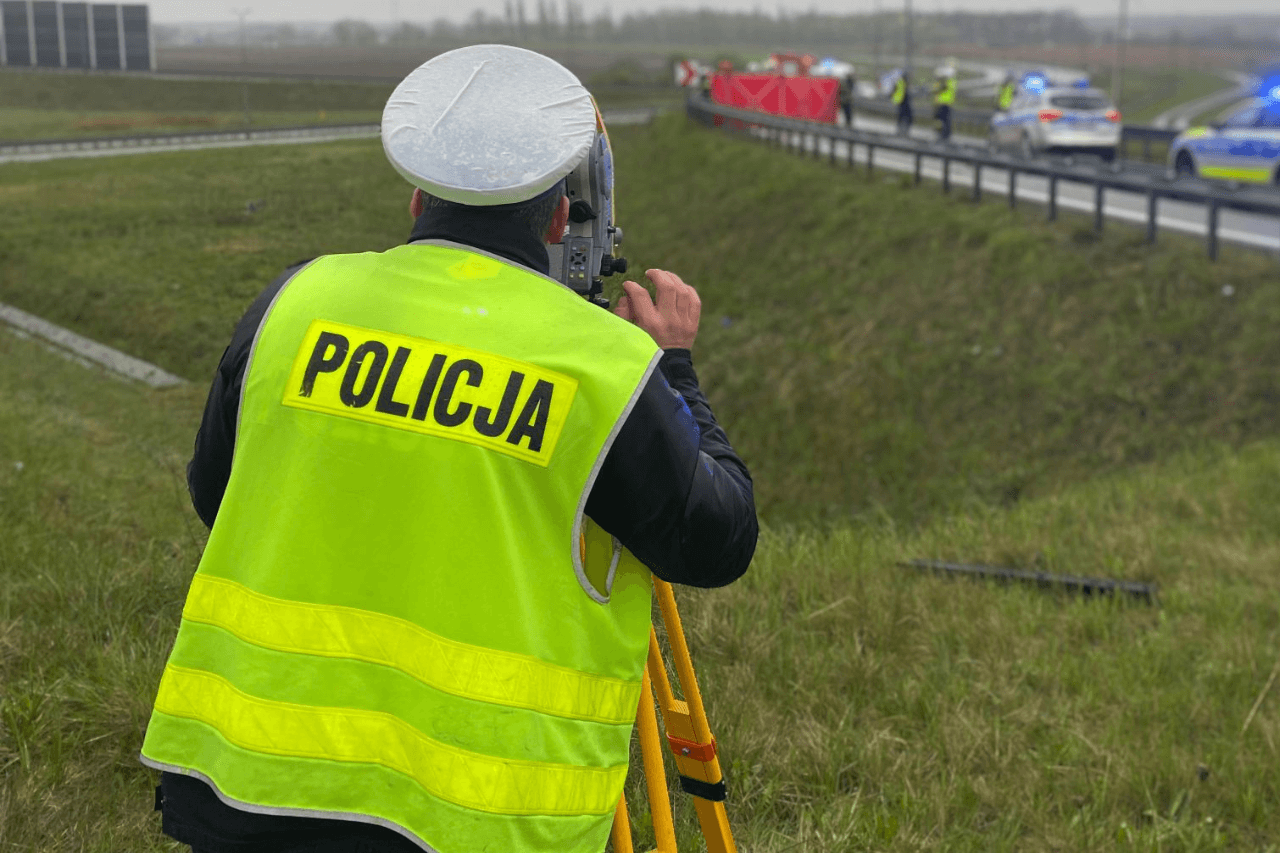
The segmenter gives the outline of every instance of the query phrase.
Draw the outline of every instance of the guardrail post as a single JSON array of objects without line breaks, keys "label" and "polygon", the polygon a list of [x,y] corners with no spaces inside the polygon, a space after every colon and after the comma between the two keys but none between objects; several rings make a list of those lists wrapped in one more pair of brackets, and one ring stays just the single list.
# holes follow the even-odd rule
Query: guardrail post
[{"label": "guardrail post", "polygon": [[1157,203],[1158,197],[1154,191],[1149,191],[1147,197],[1147,225],[1146,242],[1149,244],[1155,244],[1157,237]]},{"label": "guardrail post", "polygon": [[1057,186],[1058,180],[1057,175],[1050,175],[1048,178],[1048,195],[1047,218],[1050,222],[1057,219]]},{"label": "guardrail post", "polygon": [[921,152],[917,151],[915,155],[914,172],[914,185],[920,185],[922,178],[922,162],[923,156]]},{"label": "guardrail post", "polygon": [[942,189],[945,194],[950,192],[950,169],[951,157],[944,155],[942,158]]},{"label": "guardrail post", "polygon": [[851,138],[848,144],[848,164],[851,169],[855,163],[855,141]]},{"label": "guardrail post", "polygon": [[980,202],[982,196],[981,181],[982,163],[974,162],[973,167],[974,175],[972,197],[973,201]]},{"label": "guardrail post", "polygon": [[1210,199],[1208,203],[1208,220],[1207,249],[1210,260],[1216,261],[1218,256],[1218,239],[1219,205],[1217,199]]},{"label": "guardrail post", "polygon": [[833,136],[828,138],[828,140],[830,145],[829,160],[830,165],[834,166],[836,162],[836,152],[837,142],[836,138]]},{"label": "guardrail post", "polygon": [[1008,202],[1010,210],[1016,208],[1016,192],[1017,172],[1015,168],[1009,167],[1009,174]]},{"label": "guardrail post", "polygon": [[1143,158],[1144,162],[1149,162],[1151,158],[1151,141],[1150,137],[1144,137],[1143,142]]},{"label": "guardrail post", "polygon": [[1104,185],[1100,183],[1095,185],[1095,198],[1094,202],[1095,212],[1095,220],[1094,225],[1095,231],[1100,232],[1103,230],[1104,220],[1103,212],[1104,206]]},{"label": "guardrail post", "polygon": [[812,141],[813,151],[812,155],[815,160],[821,157],[820,147],[820,137],[816,131],[809,134]]},{"label": "guardrail post", "polygon": [[873,175],[874,161],[874,145],[868,142],[867,147],[867,177],[869,178]]}]

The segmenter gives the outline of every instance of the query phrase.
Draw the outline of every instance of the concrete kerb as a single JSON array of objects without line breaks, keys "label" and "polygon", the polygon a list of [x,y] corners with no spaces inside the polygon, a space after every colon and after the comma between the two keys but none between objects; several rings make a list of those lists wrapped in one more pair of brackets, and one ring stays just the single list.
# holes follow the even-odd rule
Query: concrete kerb
[{"label": "concrete kerb", "polygon": [[99,366],[117,375],[143,383],[153,388],[164,388],[188,384],[187,380],[169,373],[156,366],[84,337],[16,308],[0,303],[0,319],[18,333],[37,339],[70,356],[77,362]]}]

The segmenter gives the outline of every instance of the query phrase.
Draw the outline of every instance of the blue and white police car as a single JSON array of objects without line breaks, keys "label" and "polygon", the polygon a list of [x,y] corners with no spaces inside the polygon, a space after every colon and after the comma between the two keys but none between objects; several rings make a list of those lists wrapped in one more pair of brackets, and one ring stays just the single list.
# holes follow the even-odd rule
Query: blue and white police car
[{"label": "blue and white police car", "polygon": [[1222,124],[1191,128],[1178,135],[1169,146],[1169,164],[1180,176],[1195,176],[1280,185],[1280,84],[1231,114]]},{"label": "blue and white police car", "polygon": [[1108,162],[1115,159],[1121,136],[1121,116],[1106,93],[1090,86],[1088,80],[1079,80],[1067,85],[1059,85],[1041,75],[1032,74],[1023,76],[1009,110],[996,112],[991,119],[989,142],[993,147],[1017,149],[1029,157],[1042,153],[1085,153],[1097,155]]}]

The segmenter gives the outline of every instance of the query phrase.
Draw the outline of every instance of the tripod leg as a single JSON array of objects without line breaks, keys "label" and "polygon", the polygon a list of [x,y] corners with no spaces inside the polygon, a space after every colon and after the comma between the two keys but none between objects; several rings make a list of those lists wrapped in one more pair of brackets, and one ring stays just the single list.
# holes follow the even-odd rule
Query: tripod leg
[{"label": "tripod leg", "polygon": [[677,853],[676,840],[659,734],[649,673],[646,667],[637,722],[650,809],[653,817],[656,846],[655,853]]},{"label": "tripod leg", "polygon": [[[737,853],[724,806],[725,785],[717,754],[715,741],[710,731],[671,585],[654,577],[654,588],[657,595],[684,701],[673,699],[669,683],[659,685],[665,730],[676,760],[682,788],[693,796],[695,808],[709,853]],[[662,666],[655,636],[651,635],[650,668]]]},{"label": "tripod leg", "polygon": [[625,794],[619,800],[615,814],[615,819],[610,834],[613,853],[634,853],[634,849],[630,826]]}]

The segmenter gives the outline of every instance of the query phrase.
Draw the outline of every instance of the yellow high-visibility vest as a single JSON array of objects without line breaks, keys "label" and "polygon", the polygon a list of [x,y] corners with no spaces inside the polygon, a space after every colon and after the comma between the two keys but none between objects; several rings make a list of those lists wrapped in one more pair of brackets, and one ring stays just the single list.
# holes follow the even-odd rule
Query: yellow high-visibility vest
[{"label": "yellow high-visibility vest", "polygon": [[185,606],[177,640],[164,672],[141,755],[148,766],[207,779],[226,801],[260,813],[347,819],[388,826],[433,851],[602,851],[623,786],[649,636],[649,570],[583,516],[587,494],[618,428],[661,355],[649,335],[532,271],[454,244],[418,243],[380,253],[323,257],[284,286],[261,325],[247,367],[230,481]]},{"label": "yellow high-visibility vest", "polygon": [[953,105],[955,100],[957,88],[956,79],[953,77],[948,77],[940,82],[935,94],[935,104],[940,105]]},{"label": "yellow high-visibility vest", "polygon": [[1000,90],[998,98],[998,108],[1003,111],[1008,110],[1012,104],[1015,94],[1015,87],[1010,83],[1006,83]]}]

